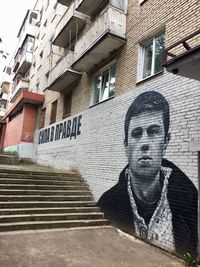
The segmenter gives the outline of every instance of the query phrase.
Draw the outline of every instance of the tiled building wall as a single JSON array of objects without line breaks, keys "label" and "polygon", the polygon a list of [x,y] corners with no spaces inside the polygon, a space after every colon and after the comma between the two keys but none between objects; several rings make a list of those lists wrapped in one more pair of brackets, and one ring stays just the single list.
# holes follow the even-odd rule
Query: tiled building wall
[{"label": "tiled building wall", "polygon": [[[166,73],[146,84],[141,84],[137,90],[121,95],[94,107],[84,112],[75,115],[82,115],[81,126],[81,134],[75,138],[67,138],[38,145],[36,155],[38,163],[53,166],[57,168],[72,168],[78,170],[90,187],[96,200],[107,190],[117,183],[121,170],[127,165],[127,159],[124,150],[123,139],[124,141],[124,120],[127,109],[133,99],[143,91],[154,90],[158,91],[164,95],[169,102],[171,113],[171,124],[170,128],[171,136],[171,140],[168,146],[165,157],[179,167],[191,180],[197,188],[198,182],[198,166],[197,153],[189,150],[190,142],[199,138],[199,124],[197,124],[200,115],[199,106],[199,99],[198,95],[192,103],[195,92],[199,89],[199,83],[191,80],[179,78],[170,74]],[[67,118],[71,120],[74,116]],[[166,245],[168,241],[166,238]]]},{"label": "tiled building wall", "polygon": [[36,119],[37,115],[38,107],[30,104],[25,104],[24,107],[24,113],[23,124],[22,135],[21,140],[25,142],[33,142],[33,138],[36,125]]},{"label": "tiled building wall", "polygon": [[[200,83],[196,81],[180,77],[170,74],[165,71],[144,81],[140,81],[139,75],[140,61],[139,44],[163,30],[165,30],[166,46],[170,45],[181,38],[195,31],[198,23],[198,14],[200,7],[199,1],[161,1],[156,0],[146,1],[140,6],[138,1],[133,1],[129,0],[129,10],[127,18],[127,43],[118,52],[116,57],[117,61],[116,70],[116,86],[115,97],[109,100],[92,107],[90,107],[91,101],[92,73],[83,73],[82,77],[78,85],[73,86],[72,103],[72,107],[71,116],[64,120],[66,121],[82,114],[81,125],[81,134],[76,137],[62,139],[36,146],[36,158],[39,163],[53,166],[59,168],[74,168],[78,170],[89,185],[97,201],[101,195],[118,181],[120,172],[127,163],[123,142],[124,138],[123,128],[125,115],[128,107],[134,98],[142,92],[150,90],[158,91],[164,95],[169,102],[171,114],[171,123],[170,127],[171,139],[166,152],[165,157],[178,166],[191,180],[197,189],[198,183],[198,157],[197,152],[190,151],[190,146],[191,142],[199,142],[199,123],[200,113],[199,104],[200,100],[199,91]],[[46,90],[44,107],[47,107],[45,127],[49,126],[51,103],[58,98],[58,104],[57,121],[53,126],[62,121],[63,98],[63,94],[53,93]],[[34,142],[38,143],[38,131]],[[166,243],[171,242],[166,238]]]},{"label": "tiled building wall", "polygon": [[[123,141],[124,139],[124,121],[126,112],[133,99],[140,93],[144,91],[153,90],[161,92],[169,102],[171,113],[171,139],[165,156],[179,166],[192,180],[197,188],[198,182],[198,171],[197,152],[190,152],[190,141],[199,141],[199,127],[198,123],[200,114],[199,107],[199,97],[197,96],[193,99],[195,93],[199,86],[199,82],[174,76],[171,74],[166,73],[146,84],[142,84],[135,90],[100,104],[85,111],[69,117],[69,119],[82,114],[81,135],[76,138],[58,140],[51,143],[39,145],[37,149],[37,157],[39,162],[65,168],[77,168],[90,185],[96,199],[102,194],[105,188],[109,188],[109,186],[117,181],[119,171],[124,166],[127,161],[124,151]],[[106,180],[109,183],[102,183],[103,177],[107,177]]]},{"label": "tiled building wall", "polygon": [[[197,29],[198,21],[198,1],[194,0],[190,1],[184,1],[178,4],[177,1],[166,1],[161,5],[159,0],[155,0],[151,1],[145,1],[141,6],[138,1],[129,1],[129,12],[127,18],[127,43],[120,49],[116,55],[117,60],[116,81],[116,88],[115,95],[120,95],[129,91],[137,87],[137,84],[140,80],[139,74],[140,62],[140,57],[139,44],[143,42],[160,31],[165,31],[166,46],[168,46],[191,33]],[[38,58],[41,51],[44,50],[44,53],[41,67],[38,70],[36,65],[35,74],[31,80],[31,89],[35,88],[36,83],[40,82],[40,90],[43,91],[46,87],[45,75],[60,57],[57,55],[64,55],[68,51],[53,45],[52,48],[53,53],[47,55],[46,52],[49,43],[49,39],[53,36],[54,30],[62,15],[67,10],[65,6],[58,4],[56,9],[51,10],[55,3],[52,3],[42,20],[41,25],[47,20],[48,30],[43,39],[36,42],[36,47],[35,58]],[[73,90],[72,103],[72,108],[71,115],[88,109],[91,103],[91,92],[92,88],[91,84],[93,72],[89,73],[83,73],[82,77],[78,84],[67,88],[67,90]],[[65,89],[62,94],[49,91],[44,91],[45,97],[45,102],[43,106],[47,108],[46,125],[49,124],[50,108],[49,104],[58,99],[58,115],[57,120],[63,119],[61,115],[63,108],[63,95],[66,91]],[[99,67],[95,68],[95,71],[102,67],[103,63]],[[40,35],[42,35],[42,26],[41,31]]]},{"label": "tiled building wall", "polygon": [[[22,125],[23,119],[23,113],[21,113],[14,119],[8,122],[6,126],[6,134],[4,140],[3,147],[6,147],[17,144],[21,141],[22,131],[22,127],[19,127]],[[18,129],[17,133],[16,130],[16,129]]]}]

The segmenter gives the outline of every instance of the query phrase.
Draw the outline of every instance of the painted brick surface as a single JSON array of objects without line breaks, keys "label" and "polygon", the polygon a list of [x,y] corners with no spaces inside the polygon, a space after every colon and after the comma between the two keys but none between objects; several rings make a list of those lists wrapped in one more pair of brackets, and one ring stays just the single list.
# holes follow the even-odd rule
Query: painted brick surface
[{"label": "painted brick surface", "polygon": [[[167,73],[164,73],[155,79],[139,84],[137,89],[131,92],[112,99],[91,108],[87,111],[77,114],[82,116],[81,134],[75,138],[69,139],[64,139],[39,145],[37,148],[36,156],[38,163],[57,167],[58,168],[74,168],[79,171],[89,185],[97,201],[103,193],[117,183],[121,170],[127,165],[127,159],[124,150],[123,139],[124,141],[124,131],[123,131],[125,115],[129,105],[136,96],[145,91],[152,90],[158,91],[164,95],[169,102],[171,114],[171,124],[170,128],[171,136],[171,140],[168,146],[165,157],[172,162],[184,172],[194,184],[197,188],[198,182],[198,167],[197,152],[191,152],[189,148],[191,141],[199,141],[199,124],[196,123],[199,117],[199,98],[196,93],[199,86],[199,82],[194,81],[177,77]],[[164,241],[165,245],[151,241],[152,243],[172,252],[175,248],[169,234]],[[128,220],[124,217],[124,224]],[[123,210],[125,206],[118,207]],[[191,217],[189,220],[197,219]],[[182,251],[177,253],[181,255]],[[180,189],[180,192],[185,188]],[[182,240],[182,235],[179,240]]]},{"label": "painted brick surface", "polygon": [[34,106],[29,104],[25,104],[24,107],[24,114],[23,123],[22,134],[21,141],[28,142],[33,142],[33,138],[36,125],[37,108],[37,106]]},{"label": "painted brick surface", "polygon": [[[126,162],[126,158],[123,145],[124,136],[123,127],[125,114],[132,100],[141,92],[147,90],[155,90],[160,92],[166,97],[170,104],[171,116],[171,140],[167,149],[166,156],[180,167],[192,180],[197,187],[198,182],[197,178],[198,174],[197,157],[197,152],[190,152],[189,146],[191,141],[199,142],[199,126],[197,123],[199,116],[199,99],[196,93],[199,86],[199,82],[181,78],[166,73],[148,83],[140,84],[136,90],[105,102],[93,107],[87,111],[80,113],[84,117],[82,118],[81,135],[77,139],[67,140],[59,140],[52,143],[38,145],[37,156],[38,160],[44,163],[64,168],[72,167],[80,170],[85,178],[92,187],[96,200],[103,193],[105,188],[109,188],[109,186],[117,181],[118,177],[117,175]],[[109,184],[102,184],[103,188],[96,186],[96,180],[102,181],[102,174],[106,175]],[[108,170],[109,165],[112,171]],[[112,178],[107,172],[112,174]],[[71,151],[68,156],[68,151]],[[191,168],[188,167],[192,164]]]},{"label": "painted brick surface", "polygon": [[[200,143],[199,130],[199,123],[200,113],[199,104],[200,100],[199,91],[200,82],[168,74],[165,70],[159,74],[140,82],[140,45],[161,31],[165,31],[165,41],[166,47],[197,30],[199,23],[200,2],[196,0],[185,0],[169,1],[147,0],[141,6],[137,0],[130,0],[128,6],[126,44],[113,56],[100,64],[88,73],[83,73],[79,82],[59,93],[44,90],[47,86],[45,76],[66,54],[69,50],[53,46],[51,53],[47,53],[49,41],[53,34],[55,27],[66,10],[65,6],[59,5],[55,12],[53,8],[56,1],[52,1],[50,7],[44,13],[38,33],[40,34],[35,46],[35,56],[36,66],[30,70],[31,78],[30,86],[32,90],[36,90],[36,83],[40,84],[40,91],[44,91],[45,97],[43,108],[46,107],[45,129],[55,126],[59,123],[70,120],[82,114],[81,125],[81,134],[70,139],[70,137],[38,145],[39,131],[35,132],[35,156],[38,163],[53,166],[59,168],[74,168],[78,170],[89,185],[97,202],[102,194],[117,183],[121,170],[125,167],[128,161],[124,150],[124,121],[126,112],[133,99],[145,91],[154,90],[160,92],[166,98],[170,105],[171,121],[170,127],[171,139],[164,157],[181,169],[197,188],[198,184],[198,152],[190,149],[192,143]],[[93,74],[114,59],[116,60],[116,84],[115,97],[107,101],[91,107],[92,87]],[[174,253],[174,241],[170,232],[163,232],[164,240],[156,241],[154,237],[152,243]],[[63,94],[72,89],[72,103],[71,116],[63,120]],[[58,99],[58,107],[56,119],[56,123],[50,126],[51,103]],[[186,206],[184,212],[187,220],[196,223],[195,214],[191,214],[191,209]],[[184,238],[190,239],[182,230],[184,223],[180,224],[179,238],[184,245]],[[121,196],[119,209],[123,210],[127,204]],[[43,33],[43,25],[47,19],[48,32]],[[190,197],[186,193],[182,203]],[[185,184],[179,190],[185,192]],[[90,24],[89,22],[83,32],[87,31]],[[41,61],[39,57],[43,50],[43,57]],[[128,218],[123,218],[125,225]],[[179,255],[184,251],[178,250]]]},{"label": "painted brick surface", "polygon": [[[19,115],[14,119],[8,122],[6,126],[6,133],[4,139],[3,147],[7,147],[20,143],[21,139],[22,131],[23,113]],[[18,129],[17,131],[15,130]]]}]

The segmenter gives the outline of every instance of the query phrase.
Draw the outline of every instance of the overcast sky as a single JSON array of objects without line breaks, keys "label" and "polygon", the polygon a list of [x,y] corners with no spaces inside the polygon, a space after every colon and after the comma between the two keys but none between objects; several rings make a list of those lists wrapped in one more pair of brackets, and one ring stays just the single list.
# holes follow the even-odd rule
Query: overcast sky
[{"label": "overcast sky", "polygon": [[18,43],[17,35],[24,18],[28,9],[33,9],[34,6],[36,2],[36,0],[3,0],[5,1],[1,1],[0,14],[0,36],[4,42],[0,44],[0,50],[4,50],[10,54],[9,58],[6,60],[0,57],[0,80],[2,76],[2,71],[4,67],[8,62],[6,61],[9,61],[12,54],[13,54]]}]

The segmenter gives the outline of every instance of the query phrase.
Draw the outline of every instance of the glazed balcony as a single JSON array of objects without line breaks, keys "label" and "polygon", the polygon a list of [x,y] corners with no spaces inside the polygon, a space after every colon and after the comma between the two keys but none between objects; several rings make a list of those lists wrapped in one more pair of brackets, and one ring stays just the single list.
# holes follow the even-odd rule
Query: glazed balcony
[{"label": "glazed balcony", "polygon": [[1,106],[0,104],[0,118],[1,118],[5,115],[6,111],[6,108]]},{"label": "glazed balcony", "polygon": [[19,66],[21,58],[21,48],[19,48],[14,58],[13,71],[14,72],[16,72]]},{"label": "glazed balcony", "polygon": [[104,59],[109,57],[112,53],[120,48],[126,41],[125,37],[126,31],[126,14],[120,10],[116,9],[109,5],[104,11],[95,21],[91,26],[87,32],[78,40],[74,47],[74,63],[72,66],[74,70],[81,71],[87,71],[91,69],[95,65],[99,63]]},{"label": "glazed balcony", "polygon": [[34,38],[30,36],[26,36],[26,38],[23,43],[22,45],[23,46],[19,48],[16,54],[14,59],[14,63],[13,72],[23,75],[25,74],[30,67],[32,62],[33,48],[34,42]]},{"label": "glazed balcony", "polygon": [[18,68],[16,72],[17,73],[22,75],[26,74],[26,73],[29,69],[31,65],[32,59],[32,52],[27,52],[26,50],[25,54],[24,52],[20,60]]},{"label": "glazed balcony", "polygon": [[51,71],[49,75],[48,84],[48,85],[47,89],[52,91],[61,92],[73,83],[79,80],[81,76],[81,73],[77,71],[71,69],[70,66],[71,66],[74,59],[73,54],[74,53],[70,51],[67,55],[64,56],[62,60],[59,61]]},{"label": "glazed balcony", "polygon": [[4,94],[8,94],[10,89],[10,82],[9,82],[5,80],[2,82],[1,88],[1,92]]},{"label": "glazed balcony", "polygon": [[70,5],[73,0],[57,0],[57,2],[63,5],[68,6]]},{"label": "glazed balcony", "polygon": [[85,27],[86,23],[87,16],[75,10],[75,2],[74,1],[66,11],[60,20],[56,28],[55,35],[55,37],[52,43],[60,47],[67,48],[65,47],[70,47],[71,49],[71,45],[74,40],[78,38],[78,36],[83,29]]},{"label": "glazed balcony", "polygon": [[19,95],[20,95],[22,91],[27,90],[28,90],[29,86],[29,80],[27,79],[22,78],[18,83],[16,82],[13,83],[12,90],[12,94],[10,100],[11,103],[15,102],[15,101]]},{"label": "glazed balcony", "polygon": [[200,66],[200,47],[199,43],[200,39],[200,29],[192,34],[184,38],[165,49],[164,61],[164,65],[166,68],[166,70],[174,74],[185,77],[197,80],[200,80],[200,76],[199,72]]},{"label": "glazed balcony", "polygon": [[26,42],[27,37],[29,36],[33,38],[35,38],[36,34],[36,32],[37,26],[31,24],[28,24],[24,25],[24,28],[22,28],[22,33],[21,31],[20,35],[18,35],[19,40],[18,47],[21,47],[23,44],[25,40]]}]

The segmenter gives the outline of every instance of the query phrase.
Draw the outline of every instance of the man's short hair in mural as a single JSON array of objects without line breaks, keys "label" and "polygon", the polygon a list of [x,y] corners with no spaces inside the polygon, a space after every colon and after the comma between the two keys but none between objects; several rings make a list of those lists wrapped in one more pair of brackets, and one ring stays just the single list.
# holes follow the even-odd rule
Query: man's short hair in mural
[{"label": "man's short hair in mural", "polygon": [[105,215],[122,228],[151,243],[171,252],[175,252],[180,255],[184,253],[189,252],[196,256],[197,250],[197,189],[190,180],[175,164],[164,158],[164,155],[170,140],[169,126],[170,124],[170,112],[168,102],[163,95],[155,91],[148,91],[139,95],[131,104],[126,114],[124,128],[125,133],[124,145],[128,163],[122,171],[120,175],[118,183],[102,195],[97,203],[105,213]]}]

